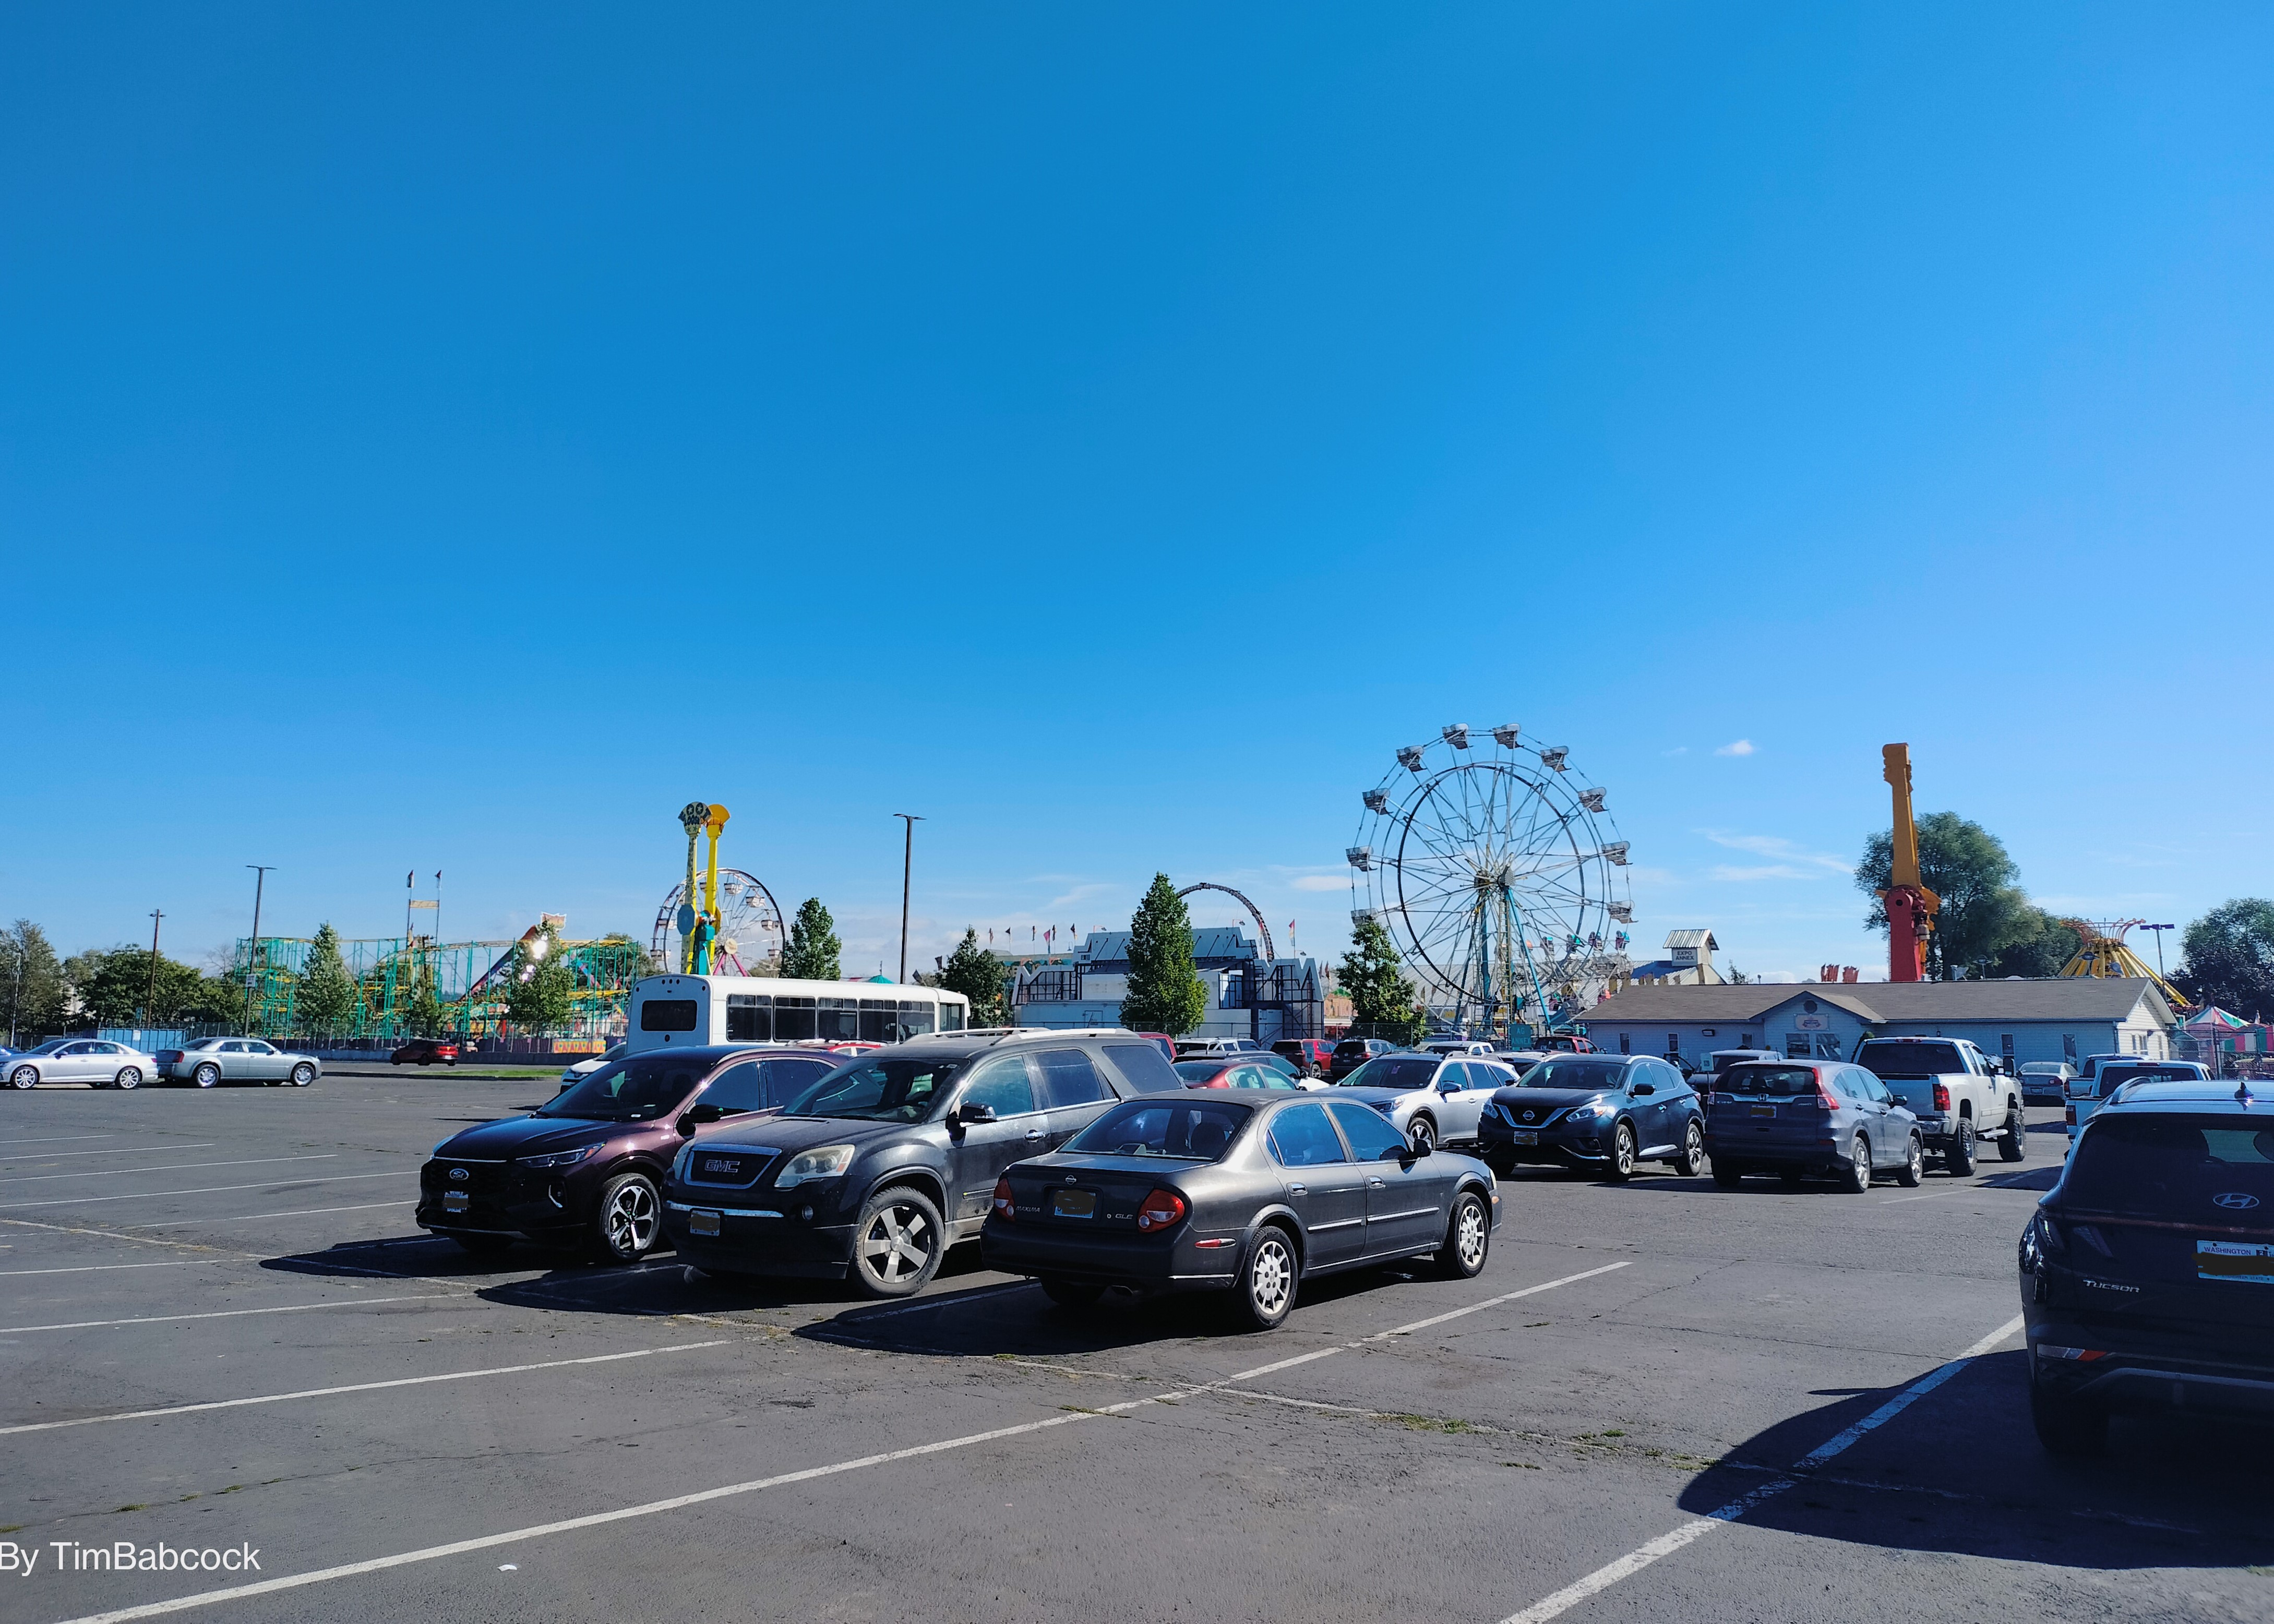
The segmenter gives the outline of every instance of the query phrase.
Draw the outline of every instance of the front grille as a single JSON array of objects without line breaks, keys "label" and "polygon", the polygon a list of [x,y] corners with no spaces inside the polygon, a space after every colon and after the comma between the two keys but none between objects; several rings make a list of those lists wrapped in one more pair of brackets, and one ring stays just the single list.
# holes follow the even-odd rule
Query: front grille
[{"label": "front grille", "polygon": [[[428,1162],[422,1170],[422,1190],[437,1192],[462,1192],[478,1199],[494,1199],[505,1192],[509,1172],[504,1163],[439,1160]],[[452,1177],[461,1171],[464,1177]]]},{"label": "front grille", "polygon": [[744,1188],[757,1183],[779,1152],[770,1147],[721,1147],[714,1149],[698,1147],[690,1154],[684,1175],[688,1183],[723,1188]]}]

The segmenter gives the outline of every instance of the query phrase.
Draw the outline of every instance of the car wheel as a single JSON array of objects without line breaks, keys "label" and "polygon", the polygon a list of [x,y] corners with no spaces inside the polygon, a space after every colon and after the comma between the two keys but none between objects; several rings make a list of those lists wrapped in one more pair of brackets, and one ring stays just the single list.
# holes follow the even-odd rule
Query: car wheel
[{"label": "car wheel", "polygon": [[2026,1122],[2022,1110],[2017,1107],[2009,1111],[2005,1136],[1999,1142],[1999,1158],[2006,1162],[2021,1162],[2027,1155]]},{"label": "car wheel", "polygon": [[451,1238],[467,1252],[478,1255],[495,1255],[508,1251],[512,1246],[514,1237],[493,1234],[455,1234]]},{"label": "car wheel", "polygon": [[1062,1308],[1073,1311],[1084,1311],[1095,1306],[1103,1295],[1104,1287],[1058,1278],[1045,1277],[1040,1281],[1041,1287],[1052,1303]]},{"label": "car wheel", "polygon": [[1449,1222],[1445,1243],[1436,1256],[1439,1274],[1451,1279],[1472,1278],[1481,1272],[1489,1252],[1490,1220],[1482,1199],[1472,1191],[1457,1196]]},{"label": "car wheel", "polygon": [[220,1079],[221,1072],[217,1065],[209,1063],[199,1065],[193,1072],[192,1081],[199,1088],[211,1088],[216,1086]]},{"label": "car wheel", "polygon": [[37,1085],[39,1077],[36,1068],[31,1065],[21,1065],[11,1071],[8,1079],[11,1087],[19,1090],[30,1090]]},{"label": "car wheel", "polygon": [[1685,1177],[1694,1177],[1704,1169],[1705,1158],[1702,1127],[1693,1119],[1687,1127],[1681,1153],[1668,1164],[1675,1171]]},{"label": "car wheel", "polygon": [[1896,1173],[1897,1183],[1905,1188],[1916,1188],[1922,1184],[1924,1173],[1924,1151],[1920,1137],[1914,1132],[1909,1139],[1907,1159],[1904,1164]]},{"label": "car wheel", "polygon": [[1636,1167],[1638,1147],[1634,1131],[1630,1124],[1621,1122],[1616,1125],[1609,1162],[1606,1169],[1607,1177],[1614,1182],[1623,1182],[1631,1177]]},{"label": "car wheel", "polygon": [[1725,1167],[1717,1162],[1713,1168],[1713,1178],[1716,1188],[1723,1190],[1735,1190],[1739,1186],[1743,1177],[1743,1169],[1736,1166]]},{"label": "car wheel", "polygon": [[1972,1121],[1968,1118],[1961,1118],[1952,1145],[1945,1151],[1943,1158],[1946,1171],[1954,1177],[1970,1177],[1977,1169],[1977,1152]]},{"label": "car wheel", "polygon": [[921,1289],[936,1273],[944,1254],[945,1225],[938,1208],[922,1192],[906,1186],[895,1186],[877,1192],[865,1204],[855,1227],[855,1261],[857,1282],[870,1296],[885,1297],[906,1297]]},{"label": "car wheel", "polygon": [[1416,1153],[1434,1149],[1435,1143],[1435,1130],[1434,1123],[1426,1116],[1417,1116],[1410,1125],[1407,1137],[1410,1145]]},{"label": "car wheel", "polygon": [[1296,1297],[1298,1277],[1295,1249],[1285,1229],[1268,1224],[1259,1230],[1243,1266],[1235,1292],[1237,1318],[1246,1327],[1261,1332],[1276,1329],[1289,1316]]},{"label": "car wheel", "polygon": [[1844,1187],[1851,1193],[1867,1193],[1871,1186],[1872,1170],[1871,1154],[1868,1141],[1863,1134],[1859,1133],[1852,1139],[1849,1162],[1842,1182]]},{"label": "car wheel", "polygon": [[130,1090],[139,1087],[143,1079],[141,1071],[138,1068],[130,1066],[120,1069],[112,1080],[112,1086],[120,1090]]},{"label": "car wheel", "polygon": [[2108,1418],[2106,1411],[2096,1406],[2046,1394],[2039,1385],[2032,1381],[2030,1391],[2030,1410],[2032,1424],[2042,1446],[2055,1456],[2074,1458],[2097,1455],[2105,1448]]},{"label": "car wheel", "polygon": [[606,1259],[621,1262],[635,1262],[652,1248],[659,1234],[659,1204],[655,1184],[644,1174],[630,1171],[613,1178],[603,1190],[594,1226],[597,1248]]},{"label": "car wheel", "polygon": [[303,1063],[294,1067],[290,1075],[290,1081],[293,1086],[303,1087],[310,1086],[316,1076],[316,1070],[312,1065]]}]

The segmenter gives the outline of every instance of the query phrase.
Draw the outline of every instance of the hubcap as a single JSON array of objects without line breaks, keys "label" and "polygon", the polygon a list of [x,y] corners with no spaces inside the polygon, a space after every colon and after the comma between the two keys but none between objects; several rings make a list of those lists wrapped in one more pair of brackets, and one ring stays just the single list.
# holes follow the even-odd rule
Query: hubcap
[{"label": "hubcap", "polygon": [[200,1068],[197,1073],[196,1079],[200,1086],[208,1087],[214,1086],[218,1078],[217,1070],[210,1066]]},{"label": "hubcap", "polygon": [[1615,1159],[1618,1169],[1623,1172],[1630,1171],[1635,1155],[1630,1131],[1623,1126],[1617,1132],[1615,1141]]},{"label": "hubcap", "polygon": [[887,1284],[902,1282],[918,1274],[930,1259],[931,1230],[926,1215],[910,1205],[897,1204],[877,1213],[862,1238],[862,1259],[864,1267],[877,1279]]},{"label": "hubcap", "polygon": [[1458,1252],[1465,1266],[1474,1269],[1481,1261],[1484,1254],[1486,1229],[1482,1214],[1472,1201],[1463,1208],[1458,1234]]},{"label": "hubcap", "polygon": [[1257,1308],[1268,1316],[1276,1315],[1285,1306],[1292,1283],[1291,1259],[1284,1242],[1269,1237],[1261,1244],[1251,1273],[1251,1296]]},{"label": "hubcap", "polygon": [[1428,1124],[1417,1122],[1412,1127],[1410,1137],[1412,1144],[1416,1147],[1432,1144],[1433,1137]]},{"label": "hubcap", "polygon": [[621,1187],[611,1202],[607,1217],[607,1231],[611,1243],[618,1252],[630,1255],[646,1250],[653,1239],[657,1221],[656,1203],[652,1193],[644,1183],[635,1182]]},{"label": "hubcap", "polygon": [[1868,1184],[1870,1178],[1870,1162],[1868,1149],[1860,1139],[1852,1148],[1851,1156],[1856,1179],[1861,1184]]}]

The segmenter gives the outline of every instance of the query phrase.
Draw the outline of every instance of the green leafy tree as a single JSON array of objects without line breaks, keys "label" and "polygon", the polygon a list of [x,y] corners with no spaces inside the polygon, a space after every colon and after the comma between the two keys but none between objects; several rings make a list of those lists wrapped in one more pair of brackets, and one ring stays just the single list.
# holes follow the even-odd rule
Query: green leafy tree
[{"label": "green leafy tree", "polygon": [[72,957],[64,966],[80,1021],[100,1026],[132,1026],[145,1019],[152,1026],[173,1025],[182,1020],[200,1005],[202,978],[195,968],[158,955],[154,976],[151,951],[138,946],[124,945],[111,950],[92,950]]},{"label": "green leafy tree", "polygon": [[817,898],[809,898],[801,905],[792,922],[781,958],[780,975],[787,979],[832,981],[842,979],[840,959],[842,944],[835,932],[832,916]]},{"label": "green leafy tree", "polygon": [[1988,978],[2018,977],[2041,980],[2054,977],[2077,951],[2081,942],[2075,929],[2032,905],[2025,909],[2021,921],[2024,932],[1991,956],[1982,973]]},{"label": "green leafy tree", "polygon": [[[1916,820],[1921,878],[1941,899],[1928,947],[1927,976],[1933,981],[1985,975],[1999,953],[2024,939],[2033,929],[2035,910],[2015,882],[2018,868],[2001,843],[1980,825],[1950,812],[1937,812]],[[1892,831],[1870,836],[1854,878],[1858,888],[1875,898],[1865,924],[1884,933],[1888,929],[1885,908],[1876,895],[1892,883]]]},{"label": "green leafy tree", "polygon": [[1131,1029],[1179,1035],[1199,1026],[1205,1014],[1207,994],[1193,965],[1194,938],[1186,906],[1166,875],[1157,873],[1131,921],[1128,994],[1118,1008],[1121,1023]]},{"label": "green leafy tree", "polygon": [[1402,961],[1387,930],[1377,918],[1367,916],[1354,927],[1352,945],[1339,964],[1340,986],[1352,1000],[1353,1021],[1372,1035],[1395,1037],[1409,1043],[1418,1041],[1427,1033],[1427,1014],[1402,971]]},{"label": "green leafy tree", "polygon": [[[540,1032],[567,1024],[573,1015],[574,975],[566,959],[556,928],[547,922],[537,941],[516,944],[514,964],[508,968],[508,1016],[524,1033]],[[439,1022],[443,1008],[435,997],[430,974],[415,989],[411,1013],[414,1025],[422,1018],[421,998],[433,998],[432,1019]]]},{"label": "green leafy tree", "polygon": [[1740,986],[1753,984],[1751,975],[1741,970],[1732,962],[1726,967],[1725,979],[1728,984]]},{"label": "green leafy tree", "polygon": [[20,1046],[29,1039],[57,1034],[64,1027],[70,991],[63,966],[41,927],[27,919],[19,919],[0,936],[0,1005],[5,1005],[8,1027]]},{"label": "green leafy tree", "polygon": [[1005,970],[1002,962],[978,944],[975,930],[968,929],[965,936],[932,983],[944,989],[962,994],[970,1001],[969,1024],[980,1027],[1010,1024]]},{"label": "green leafy tree", "polygon": [[2197,1004],[2214,1004],[2252,1020],[2274,1010],[2274,902],[2258,898],[2232,899],[2187,925],[2181,939],[2186,960],[2172,978],[2178,989]]},{"label": "green leafy tree", "polygon": [[295,1009],[298,1026],[310,1034],[332,1034],[347,1028],[358,1003],[356,988],[340,950],[340,939],[335,928],[328,922],[320,924],[310,944],[297,988]]}]

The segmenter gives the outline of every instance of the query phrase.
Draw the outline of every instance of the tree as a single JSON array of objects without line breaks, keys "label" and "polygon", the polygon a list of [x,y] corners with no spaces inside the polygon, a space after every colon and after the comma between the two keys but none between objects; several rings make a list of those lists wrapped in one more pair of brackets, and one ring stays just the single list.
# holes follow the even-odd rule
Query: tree
[{"label": "tree", "polygon": [[296,997],[297,1024],[306,1033],[326,1034],[336,1034],[347,1026],[358,1004],[357,990],[340,951],[338,933],[328,921],[317,929],[302,968]]},{"label": "tree", "polygon": [[80,1017],[95,1026],[162,1026],[178,1022],[201,1007],[203,979],[195,968],[158,955],[154,976],[151,951],[134,945],[123,945],[111,950],[90,950],[67,959],[63,970]]},{"label": "tree", "polygon": [[[1937,812],[1916,821],[1921,878],[1941,899],[1928,944],[1927,976],[1935,981],[1986,974],[1998,954],[2025,938],[2032,930],[2034,910],[2016,883],[2017,868],[2001,843],[1980,825],[1950,812]],[[1855,875],[1856,887],[1875,898],[1865,924],[1884,933],[1887,929],[1886,912],[1876,895],[1892,884],[1892,831],[1871,836]]]},{"label": "tree", "polygon": [[1186,906],[1166,875],[1157,873],[1131,921],[1128,991],[1118,1010],[1121,1024],[1133,1029],[1179,1035],[1200,1025],[1207,1007],[1207,996],[1193,963],[1193,935]]},{"label": "tree", "polygon": [[1740,969],[1731,961],[1728,966],[1725,979],[1729,985],[1742,986],[1752,984],[1752,977]]},{"label": "tree", "polygon": [[[524,1033],[539,1032],[567,1024],[573,1015],[574,975],[566,961],[557,928],[546,921],[538,940],[516,944],[513,964],[508,967],[508,1016]],[[414,989],[410,1017],[414,1026],[426,1024],[430,1030],[440,1026],[444,1015],[439,998],[435,997],[430,973]]]},{"label": "tree", "polygon": [[970,1024],[977,1027],[1010,1024],[1003,963],[977,944],[975,929],[969,929],[934,981],[940,989],[962,994],[970,1001]]},{"label": "tree", "polygon": [[1992,955],[1982,972],[1986,978],[2001,979],[2018,976],[2027,979],[2053,978],[2077,951],[2081,942],[2074,929],[2035,906],[2026,907],[2021,922],[2024,932]]},{"label": "tree", "polygon": [[61,1033],[66,1019],[68,988],[61,964],[41,927],[28,919],[19,919],[6,931],[0,931],[0,1004],[4,1004],[12,1042]]},{"label": "tree", "polygon": [[781,956],[781,975],[787,979],[832,981],[842,979],[840,959],[841,943],[834,929],[833,917],[817,898],[809,898],[801,905],[794,919]]},{"label": "tree", "polygon": [[2172,977],[2180,992],[2197,1003],[2217,1005],[2253,1020],[2263,1012],[2274,1011],[2274,902],[2258,898],[2239,898],[2223,904],[2186,927],[2181,941],[2186,960]]},{"label": "tree", "polygon": [[1340,963],[1339,978],[1343,989],[1352,999],[1353,1022],[1364,1026],[1373,1035],[1396,1035],[1412,1043],[1426,1034],[1428,1019],[1401,969],[1401,959],[1385,928],[1370,915],[1356,924],[1352,946]]}]

